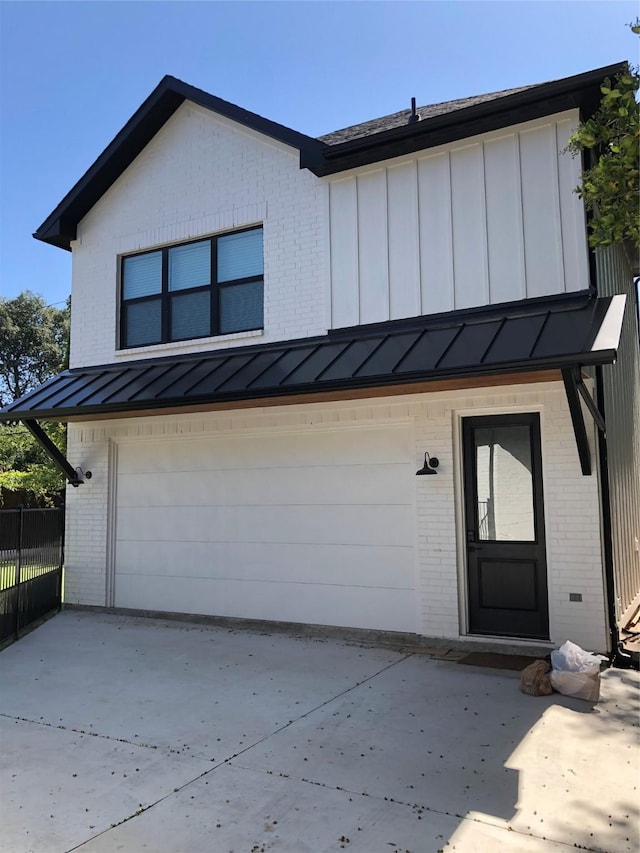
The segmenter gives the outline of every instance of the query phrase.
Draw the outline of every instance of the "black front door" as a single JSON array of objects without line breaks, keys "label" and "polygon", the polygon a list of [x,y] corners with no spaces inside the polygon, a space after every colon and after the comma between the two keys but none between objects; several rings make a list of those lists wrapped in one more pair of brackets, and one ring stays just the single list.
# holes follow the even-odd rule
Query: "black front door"
[{"label": "black front door", "polygon": [[469,633],[548,639],[548,611],[539,415],[535,413],[520,414],[464,418],[463,423],[463,446],[469,624]]}]

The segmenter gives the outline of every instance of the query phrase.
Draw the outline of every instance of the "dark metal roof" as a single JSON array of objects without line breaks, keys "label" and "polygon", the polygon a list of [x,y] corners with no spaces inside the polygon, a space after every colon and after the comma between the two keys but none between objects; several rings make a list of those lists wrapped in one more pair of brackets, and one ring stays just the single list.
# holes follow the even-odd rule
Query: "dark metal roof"
[{"label": "dark metal roof", "polygon": [[299,150],[301,167],[321,176],[413,152],[571,108],[579,108],[585,116],[595,111],[601,97],[600,86],[605,77],[613,77],[627,67],[623,62],[563,79],[419,108],[423,120],[407,124],[408,110],[340,130],[315,139],[241,108],[170,76],[165,77],[89,169],[34,233],[37,239],[68,250],[77,232],[77,225],[186,99]]},{"label": "dark metal roof", "polygon": [[78,416],[126,414],[130,412],[337,391],[406,384],[410,393],[411,383],[607,363],[615,360],[623,297],[597,298],[585,292],[568,297],[553,297],[333,331],[323,337],[249,346],[193,356],[167,357],[65,371],[0,411],[0,420],[36,419],[71,420]]}]

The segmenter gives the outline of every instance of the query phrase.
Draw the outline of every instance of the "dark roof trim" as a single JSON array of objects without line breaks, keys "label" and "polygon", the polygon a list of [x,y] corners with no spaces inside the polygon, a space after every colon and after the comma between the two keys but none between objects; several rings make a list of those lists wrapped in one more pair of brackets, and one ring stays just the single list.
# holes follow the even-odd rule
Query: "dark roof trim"
[{"label": "dark roof trim", "polygon": [[525,88],[514,93],[458,109],[374,134],[357,137],[342,143],[330,145],[324,151],[320,162],[314,153],[311,157],[307,152],[301,152],[301,166],[306,167],[320,177],[436,146],[578,107],[583,117],[592,115],[597,109],[601,99],[600,87],[605,77],[614,77],[628,67],[626,62],[611,65],[559,80]]},{"label": "dark roof trim", "polygon": [[309,157],[324,148],[323,144],[312,138],[209,94],[167,74],[94,163],[34,233],[35,238],[68,250],[72,239],[76,238],[77,224],[140,153],[186,99],[240,124],[299,150]]},{"label": "dark roof trim", "polygon": [[403,126],[363,135],[345,142],[330,145],[243,109],[170,76],[166,76],[82,177],[34,233],[35,238],[67,250],[76,236],[78,223],[141,152],[186,99],[300,151],[300,168],[307,168],[319,177],[421,150],[572,108],[578,107],[586,117],[597,109],[601,97],[600,86],[605,77],[613,77],[627,67],[627,63],[618,63],[564,79],[530,87]]},{"label": "dark roof trim", "polygon": [[457,312],[456,316],[415,318],[412,325],[384,324],[363,334],[360,329],[342,330],[339,335],[244,347],[176,358],[168,357],[66,371],[0,411],[0,421],[32,419],[72,420],[76,417],[127,413],[359,389],[406,385],[409,394],[412,384],[511,373],[523,373],[613,362],[616,356],[624,306],[624,296],[593,298],[579,294],[564,300],[540,300],[505,309],[497,306],[482,313]]}]

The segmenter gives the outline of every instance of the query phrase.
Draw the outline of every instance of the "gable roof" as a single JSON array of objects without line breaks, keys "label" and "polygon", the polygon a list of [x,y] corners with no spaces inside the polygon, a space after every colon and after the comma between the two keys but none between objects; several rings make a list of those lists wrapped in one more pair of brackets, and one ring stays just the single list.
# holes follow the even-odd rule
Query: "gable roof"
[{"label": "gable roof", "polygon": [[323,144],[312,138],[209,94],[167,74],[92,165],[34,233],[35,238],[70,251],[70,243],[76,236],[77,224],[88,212],[141,152],[179,107],[187,100],[267,136],[299,149],[301,153],[309,148],[320,149]]},{"label": "gable roof", "polygon": [[413,152],[568,109],[579,108],[584,116],[594,113],[600,99],[600,85],[605,77],[613,77],[627,67],[624,62],[558,80],[418,108],[421,121],[409,122],[411,111],[406,110],[336,131],[315,139],[232,104],[171,76],[166,76],[87,171],[33,234],[35,238],[68,250],[76,236],[78,223],[141,152],[177,109],[187,100],[299,150],[301,167],[323,176]]},{"label": "gable roof", "polygon": [[402,386],[406,391],[425,390],[420,383],[456,380],[611,363],[616,358],[625,301],[624,296],[598,298],[587,292],[460,311],[333,331],[323,336],[202,353],[72,369],[64,372],[0,410],[0,422],[26,419],[75,420],[90,417],[125,417],[134,413],[152,413],[195,406],[230,405],[245,401],[260,401],[289,397]]}]

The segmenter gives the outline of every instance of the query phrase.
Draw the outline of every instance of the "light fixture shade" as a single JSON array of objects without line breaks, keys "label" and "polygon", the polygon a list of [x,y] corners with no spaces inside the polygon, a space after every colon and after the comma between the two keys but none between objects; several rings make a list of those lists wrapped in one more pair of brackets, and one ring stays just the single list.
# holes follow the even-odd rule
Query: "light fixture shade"
[{"label": "light fixture shade", "polygon": [[438,458],[429,456],[428,452],[425,452],[424,457],[424,464],[422,468],[416,472],[416,475],[433,475],[438,473],[436,469],[439,465],[439,461]]}]

